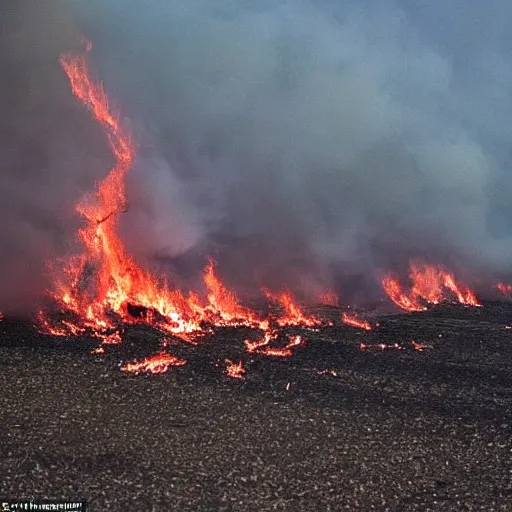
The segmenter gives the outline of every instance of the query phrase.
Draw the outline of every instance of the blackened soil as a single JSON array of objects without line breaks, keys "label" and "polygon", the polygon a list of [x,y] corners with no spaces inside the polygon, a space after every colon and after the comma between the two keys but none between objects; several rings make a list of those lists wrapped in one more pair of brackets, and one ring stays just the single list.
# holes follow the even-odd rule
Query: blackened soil
[{"label": "blackened soil", "polygon": [[[371,333],[341,325],[300,332],[308,343],[287,360],[246,353],[243,340],[256,334],[242,329],[219,329],[194,346],[175,340],[165,350],[187,360],[187,364],[162,375],[132,375],[120,370],[121,363],[146,357],[161,349],[161,335],[143,327],[126,327],[121,345],[107,347],[104,356],[89,353],[99,342],[92,338],[54,338],[41,335],[29,323],[7,319],[0,323],[0,497],[87,498],[93,511],[189,511],[460,510],[512,510],[512,328],[512,304],[490,303],[481,308],[444,307],[423,313],[374,318],[380,325]],[[247,372],[243,381],[225,376],[225,359],[242,360]],[[340,312],[330,307],[322,312],[337,319]],[[422,352],[414,348],[412,340],[427,346]],[[401,347],[380,350],[376,344]]]}]

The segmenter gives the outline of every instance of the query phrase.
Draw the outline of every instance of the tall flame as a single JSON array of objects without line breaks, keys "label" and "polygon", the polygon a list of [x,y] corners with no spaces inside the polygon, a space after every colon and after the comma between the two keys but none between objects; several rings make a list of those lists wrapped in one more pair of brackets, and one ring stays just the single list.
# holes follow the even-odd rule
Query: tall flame
[{"label": "tall flame", "polygon": [[[192,332],[200,327],[192,306],[179,291],[168,289],[137,265],[128,253],[118,234],[119,213],[126,212],[125,178],[135,159],[136,151],[130,132],[121,123],[111,108],[103,86],[91,80],[85,57],[66,54],[60,60],[63,69],[69,78],[73,93],[90,112],[103,129],[116,162],[104,180],[100,182],[92,201],[82,201],[76,208],[86,221],[86,226],[79,233],[86,251],[86,255],[71,260],[64,273],[65,281],[58,283],[54,297],[79,316],[84,324],[97,330],[113,328],[108,312],[113,312],[126,319],[130,319],[126,309],[128,303],[157,312],[163,319],[161,327],[175,334]],[[93,298],[87,282],[87,265],[93,268],[94,276]]]}]

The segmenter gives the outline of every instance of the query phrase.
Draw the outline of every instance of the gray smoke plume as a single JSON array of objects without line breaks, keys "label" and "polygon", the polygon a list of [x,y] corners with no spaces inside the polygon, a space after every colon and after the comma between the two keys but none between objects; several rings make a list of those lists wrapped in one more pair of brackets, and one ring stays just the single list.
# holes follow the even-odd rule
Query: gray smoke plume
[{"label": "gray smoke plume", "polygon": [[[242,0],[92,0],[71,2],[60,7],[69,19],[62,22],[93,40],[92,64],[119,110],[129,118],[140,147],[140,156],[128,179],[130,210],[123,218],[123,235],[134,254],[146,263],[174,269],[179,275],[195,274],[209,253],[219,261],[221,273],[240,286],[288,286],[311,295],[340,282],[344,293],[357,289],[368,293],[382,270],[405,268],[409,257],[444,263],[455,270],[479,277],[508,272],[512,262],[512,227],[509,222],[512,181],[508,175],[512,78],[512,38],[505,23],[512,13],[512,6],[504,0],[411,2]],[[49,161],[57,182],[44,181],[48,196],[38,194],[34,203],[55,214],[54,198],[74,180],[96,177],[108,169],[107,159],[91,171],[92,152],[99,156],[105,151],[104,143],[96,142],[86,114],[77,106],[74,130],[87,130],[88,139],[68,129],[59,134],[60,118],[38,143],[45,147],[64,148]],[[39,38],[53,47],[42,51],[47,67],[62,43],[42,32]],[[60,108],[71,109],[64,81],[50,95]],[[36,178],[27,184],[23,207],[32,201]],[[17,194],[24,186],[17,181],[12,184]],[[13,112],[13,123],[20,123],[20,112]],[[58,171],[65,161],[69,174]]]}]

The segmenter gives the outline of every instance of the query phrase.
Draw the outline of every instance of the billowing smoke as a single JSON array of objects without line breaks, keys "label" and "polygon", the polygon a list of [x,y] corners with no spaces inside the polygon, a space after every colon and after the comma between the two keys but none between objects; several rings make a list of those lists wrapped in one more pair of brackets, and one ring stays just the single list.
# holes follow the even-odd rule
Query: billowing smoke
[{"label": "billowing smoke", "polygon": [[[508,175],[511,133],[512,40],[505,22],[512,14],[512,6],[504,0],[476,1],[393,2],[306,0],[196,0],[92,0],[67,3],[62,24],[86,34],[94,44],[91,60],[112,98],[129,120],[140,146],[139,159],[128,180],[130,209],[123,219],[123,233],[133,253],[148,263],[193,276],[209,253],[218,260],[223,274],[240,286],[287,286],[311,294],[341,282],[343,291],[370,290],[381,269],[404,268],[410,257],[419,257],[478,275],[508,272],[512,262],[512,227],[509,222],[512,181]],[[30,178],[13,169],[7,182],[23,214],[9,229],[28,229],[25,251],[42,236],[49,237],[65,221],[54,213],[79,191],[78,182],[90,183],[108,168],[105,147],[80,105],[70,115],[72,101],[63,78],[54,90],[43,78],[57,75],[56,57],[62,46],[72,44],[55,37],[56,18],[48,15],[52,29],[37,28],[39,49],[29,51],[31,62],[23,62],[23,53],[11,57],[30,78],[34,90],[28,100],[40,114],[23,115],[27,106],[12,109],[7,125],[20,126],[14,144],[31,134],[47,156],[46,166],[30,160],[22,148],[11,156]],[[38,225],[48,213],[61,220],[49,228]],[[27,7],[28,27],[35,27],[40,17]],[[30,221],[30,208],[45,212]]]}]

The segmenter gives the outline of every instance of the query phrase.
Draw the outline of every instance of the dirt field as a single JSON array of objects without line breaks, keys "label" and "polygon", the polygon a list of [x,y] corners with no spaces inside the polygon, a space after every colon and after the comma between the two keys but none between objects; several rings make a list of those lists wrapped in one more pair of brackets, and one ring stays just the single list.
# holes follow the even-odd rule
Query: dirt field
[{"label": "dirt field", "polygon": [[[144,358],[159,349],[160,336],[144,328],[127,327],[122,345],[109,346],[103,355],[90,355],[98,340],[53,338],[41,335],[28,323],[7,319],[0,323],[0,497],[87,498],[92,511],[189,511],[460,510],[512,510],[512,328],[512,304],[490,303],[481,308],[445,307],[422,313],[378,318],[379,327],[369,332],[345,326],[326,327],[316,331],[302,331],[307,346],[296,348],[292,357],[283,359],[248,354],[242,342],[251,333],[236,329],[220,329],[195,347],[178,342],[166,350],[187,360],[187,364],[161,375],[132,375],[120,370],[121,363]],[[224,374],[226,358],[244,361],[245,380],[231,379]],[[336,309],[325,309],[322,314],[338,316]],[[426,347],[421,351],[412,345],[412,340]],[[379,343],[392,347],[381,351]]]}]

